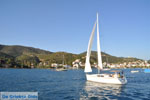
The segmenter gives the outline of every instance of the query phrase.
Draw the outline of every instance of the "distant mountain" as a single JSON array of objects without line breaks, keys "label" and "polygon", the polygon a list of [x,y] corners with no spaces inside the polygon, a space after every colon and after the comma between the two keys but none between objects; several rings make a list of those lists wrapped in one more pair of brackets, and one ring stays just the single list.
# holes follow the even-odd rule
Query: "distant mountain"
[{"label": "distant mountain", "polygon": [[44,50],[38,49],[39,48],[28,47],[16,45],[11,46],[5,45],[0,45],[0,67],[15,67],[26,68],[30,68],[32,65],[37,66],[40,61],[38,57],[38,55],[47,55],[52,54],[52,52]]},{"label": "distant mountain", "polygon": [[[0,45],[0,67],[10,67],[27,68],[31,68],[31,66],[43,68],[44,67],[51,67],[49,66],[53,63],[57,63],[62,64],[62,63],[70,65],[72,65],[72,62],[76,60],[76,59],[80,59],[84,64],[86,57],[86,52],[84,52],[80,54],[75,54],[64,52],[53,52],[42,50],[37,48],[21,46],[17,45],[12,46],[4,45]],[[134,61],[140,60],[141,59],[133,58],[128,58],[112,56],[109,54],[102,52],[102,60],[103,62],[114,63],[118,63]],[[90,58],[91,63],[97,62],[97,53],[96,51],[92,51],[91,54],[91,60]]]},{"label": "distant mountain", "polygon": [[24,54],[49,54],[53,53],[45,50],[37,49],[39,48],[28,47],[16,45],[11,46],[5,45],[0,45],[0,52],[10,55],[15,57],[20,56]]},{"label": "distant mountain", "polygon": [[38,55],[38,56],[41,61],[48,61],[50,63],[57,63],[62,64],[62,63],[71,65],[74,60],[78,58],[78,56],[79,55],[70,53],[64,52],[57,52],[47,55]]},{"label": "distant mountain", "polygon": [[0,68],[3,67],[8,68],[9,67],[13,67],[15,64],[16,66],[15,57],[9,55],[2,52],[0,52]]},{"label": "distant mountain", "polygon": [[0,56],[1,60],[3,58],[14,58],[14,57],[9,55],[2,52],[0,52]]},{"label": "distant mountain", "polygon": [[[119,57],[113,56],[104,52],[102,52],[102,60],[103,62],[112,63],[117,63],[130,62],[140,60],[142,59],[135,58],[131,58]],[[92,51],[91,54],[91,62],[95,62],[96,61],[97,63],[97,52],[96,51]],[[86,56],[86,52],[82,52],[84,53],[78,54],[83,57],[84,56]]]}]

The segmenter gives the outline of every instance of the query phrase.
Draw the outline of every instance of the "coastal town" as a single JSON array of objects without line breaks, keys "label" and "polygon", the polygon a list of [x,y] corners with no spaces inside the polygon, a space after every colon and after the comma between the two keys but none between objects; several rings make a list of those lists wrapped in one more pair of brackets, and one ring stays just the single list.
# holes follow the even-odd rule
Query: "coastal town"
[{"label": "coastal town", "polygon": [[[106,68],[149,68],[150,67],[150,63],[147,62],[149,61],[145,61],[139,60],[137,61],[131,62],[117,63],[111,63],[103,62],[103,67]],[[76,60],[72,62],[72,65],[73,68],[84,68],[85,64],[84,63],[79,60],[81,59],[76,59]],[[54,63],[53,64],[52,62],[51,67],[53,67],[53,68],[61,66],[66,67],[71,67],[71,66],[67,65],[60,64]],[[97,67],[97,63],[95,63],[90,66],[94,67]]]}]

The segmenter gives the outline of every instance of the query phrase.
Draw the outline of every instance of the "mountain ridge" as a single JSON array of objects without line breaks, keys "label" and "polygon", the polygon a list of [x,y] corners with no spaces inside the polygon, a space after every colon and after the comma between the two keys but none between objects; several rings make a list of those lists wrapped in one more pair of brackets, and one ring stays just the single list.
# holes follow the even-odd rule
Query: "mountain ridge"
[{"label": "mountain ridge", "polygon": [[52,52],[44,50],[37,48],[30,47],[18,45],[0,45],[0,52],[2,52],[15,57],[19,56],[23,54],[30,53],[45,54],[51,54]]},{"label": "mountain ridge", "polygon": [[[72,62],[76,60],[76,59],[80,59],[83,63],[85,62],[86,52],[83,52],[79,54],[75,54],[66,52],[52,52],[44,50],[37,48],[24,46],[18,45],[1,45],[0,43],[0,66],[4,67],[4,66],[9,64],[11,66],[9,67],[14,67],[15,63],[16,65],[16,67],[22,68],[27,67],[31,67],[32,65],[38,67],[36,66],[41,67],[45,66],[49,67],[52,63],[57,63],[61,64],[64,61],[65,64],[72,65]],[[102,52],[102,60],[103,62],[114,63],[118,63],[134,61],[141,60],[143,59],[134,58],[130,58],[120,57],[113,56],[104,52]],[[97,62],[97,53],[96,51],[92,51],[91,54],[91,63]],[[4,63],[1,63],[2,62]],[[11,64],[12,63],[14,64]]]}]

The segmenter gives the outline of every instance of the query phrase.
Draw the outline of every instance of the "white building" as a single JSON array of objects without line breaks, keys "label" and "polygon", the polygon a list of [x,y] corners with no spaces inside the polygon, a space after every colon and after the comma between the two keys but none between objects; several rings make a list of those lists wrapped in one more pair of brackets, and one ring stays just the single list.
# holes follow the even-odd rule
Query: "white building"
[{"label": "white building", "polygon": [[60,65],[56,63],[53,63],[52,62],[51,67],[58,67]]},{"label": "white building", "polygon": [[72,61],[73,68],[80,68],[78,67],[83,66],[82,61],[81,63],[80,59],[76,59],[73,63]]}]

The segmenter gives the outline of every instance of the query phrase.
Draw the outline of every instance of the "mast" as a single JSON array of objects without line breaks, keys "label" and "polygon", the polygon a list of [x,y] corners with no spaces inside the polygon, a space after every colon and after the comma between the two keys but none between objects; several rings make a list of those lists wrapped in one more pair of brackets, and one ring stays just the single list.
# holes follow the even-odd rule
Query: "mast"
[{"label": "mast", "polygon": [[64,55],[63,53],[63,58],[62,63],[64,67]]},{"label": "mast", "polygon": [[100,69],[103,69],[102,62],[101,53],[100,44],[99,31],[98,17],[98,12],[97,15],[97,48],[98,62],[98,75],[100,73]]}]

